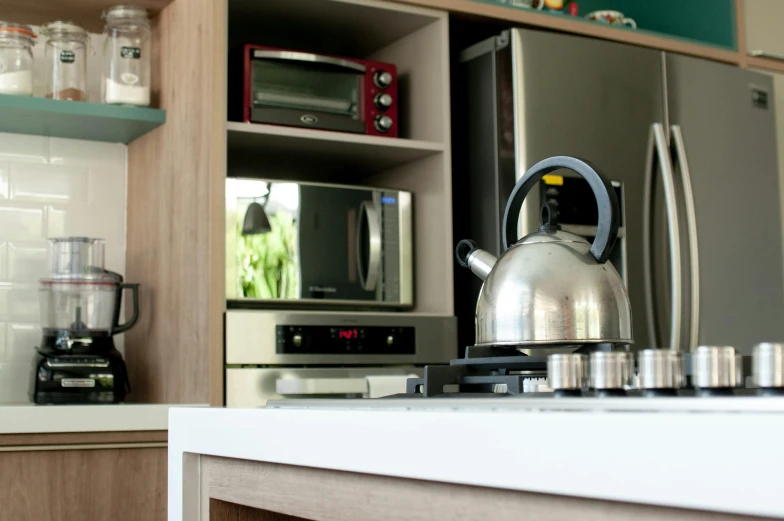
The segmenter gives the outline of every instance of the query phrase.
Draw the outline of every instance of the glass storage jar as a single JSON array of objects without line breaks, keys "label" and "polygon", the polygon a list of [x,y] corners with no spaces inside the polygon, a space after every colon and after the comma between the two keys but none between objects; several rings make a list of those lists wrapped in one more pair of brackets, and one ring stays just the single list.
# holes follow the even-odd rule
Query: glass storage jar
[{"label": "glass storage jar", "polygon": [[48,38],[45,47],[45,56],[47,72],[47,84],[46,97],[61,100],[87,101],[86,81],[87,73],[87,57],[89,34],[85,29],[73,22],[60,20],[46,24],[40,32]]},{"label": "glass storage jar", "polygon": [[150,52],[151,32],[146,10],[142,7],[133,5],[119,5],[106,10],[102,17],[106,23],[104,30],[105,40],[103,58],[103,103],[142,106],[148,106],[150,102]]},{"label": "glass storage jar", "polygon": [[29,26],[0,21],[0,94],[31,96],[33,92],[33,56],[32,51],[35,35]]}]

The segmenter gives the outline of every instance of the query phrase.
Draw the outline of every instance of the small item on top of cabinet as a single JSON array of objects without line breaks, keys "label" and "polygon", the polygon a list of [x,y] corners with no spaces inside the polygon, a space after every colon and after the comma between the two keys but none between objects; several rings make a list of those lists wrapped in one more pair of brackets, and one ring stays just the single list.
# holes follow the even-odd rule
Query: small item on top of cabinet
[{"label": "small item on top of cabinet", "polygon": [[87,46],[89,39],[89,33],[75,22],[59,20],[47,23],[40,32],[48,38],[45,47],[45,57],[47,70],[46,97],[60,100],[87,101],[86,85],[87,67]]},{"label": "small item on top of cabinet", "polygon": [[26,96],[31,96],[33,91],[32,73],[33,67],[33,60],[32,47],[34,43],[35,35],[29,26],[0,21],[0,94],[6,94]]},{"label": "small item on top of cabinet", "polygon": [[610,25],[631,27],[633,29],[637,29],[636,21],[631,18],[624,17],[622,12],[611,10],[600,10],[598,11],[594,11],[585,16],[590,20]]},{"label": "small item on top of cabinet", "polygon": [[104,11],[102,17],[106,22],[104,30],[105,40],[103,56],[103,102],[109,104],[145,106],[150,105],[150,53],[151,31],[146,9],[135,5],[118,5]]}]

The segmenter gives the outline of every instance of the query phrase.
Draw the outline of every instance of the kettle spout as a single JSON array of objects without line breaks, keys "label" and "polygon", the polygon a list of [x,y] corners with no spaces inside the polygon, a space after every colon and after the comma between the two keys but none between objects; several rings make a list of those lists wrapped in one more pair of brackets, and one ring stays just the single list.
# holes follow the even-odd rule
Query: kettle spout
[{"label": "kettle spout", "polygon": [[461,240],[456,247],[456,255],[458,263],[462,266],[468,268],[481,279],[485,280],[492,270],[497,260],[497,258],[489,252],[478,248],[477,244],[471,240]]}]

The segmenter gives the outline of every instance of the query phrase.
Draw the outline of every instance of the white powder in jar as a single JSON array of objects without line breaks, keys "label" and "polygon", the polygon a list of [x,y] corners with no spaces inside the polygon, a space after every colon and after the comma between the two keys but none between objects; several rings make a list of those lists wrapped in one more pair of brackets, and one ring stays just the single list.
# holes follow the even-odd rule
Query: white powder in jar
[{"label": "white powder in jar", "polygon": [[150,102],[150,91],[149,87],[122,84],[107,78],[105,81],[105,96],[104,100],[106,104],[119,104],[143,106],[149,106]]},{"label": "white powder in jar", "polygon": [[33,92],[32,71],[30,70],[22,70],[18,71],[0,73],[0,94],[5,94],[31,96]]}]

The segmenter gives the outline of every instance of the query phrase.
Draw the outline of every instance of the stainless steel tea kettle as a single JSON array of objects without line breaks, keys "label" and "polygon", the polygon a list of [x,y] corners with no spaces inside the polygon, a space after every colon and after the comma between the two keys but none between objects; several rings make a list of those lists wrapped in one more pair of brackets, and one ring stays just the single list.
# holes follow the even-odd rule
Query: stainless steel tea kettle
[{"label": "stainless steel tea kettle", "polygon": [[[515,186],[507,203],[503,220],[503,254],[498,259],[469,240],[460,241],[455,251],[460,266],[469,268],[484,281],[476,306],[476,345],[530,348],[550,348],[604,343],[633,344],[630,303],[623,281],[608,259],[617,237],[619,222],[618,201],[610,183],[588,162],[572,157],[558,156],[541,161],[528,170]],[[523,201],[530,190],[546,174],[564,168],[576,172],[588,181],[598,204],[598,229],[592,245],[579,236],[563,231],[556,223],[556,211],[546,203],[542,206],[542,223],[538,230],[517,241],[517,224]]]}]

